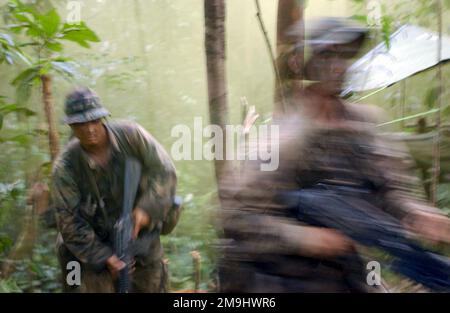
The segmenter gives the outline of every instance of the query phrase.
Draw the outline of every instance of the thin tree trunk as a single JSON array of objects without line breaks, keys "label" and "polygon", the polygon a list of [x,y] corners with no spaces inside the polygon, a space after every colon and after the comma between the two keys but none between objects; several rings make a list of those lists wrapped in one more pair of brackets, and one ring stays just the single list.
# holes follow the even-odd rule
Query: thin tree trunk
[{"label": "thin tree trunk", "polygon": [[201,256],[199,252],[199,251],[194,250],[196,251],[192,251],[191,254],[193,262],[193,270],[194,286],[194,290],[193,288],[194,293],[195,293],[199,292],[200,288],[201,276]]},{"label": "thin tree trunk", "polygon": [[2,264],[1,273],[1,277],[4,279],[8,278],[16,269],[15,264],[17,261],[32,257],[33,253],[33,249],[38,233],[38,222],[37,215],[41,214],[48,208],[49,200],[49,191],[46,183],[36,183],[29,192],[27,202],[27,206],[25,211],[23,228],[9,255],[7,260]]},{"label": "thin tree trunk", "polygon": [[[298,43],[304,40],[304,0],[279,0],[278,4],[277,25],[277,59],[284,63],[287,60],[279,59],[281,55],[293,47],[293,45]],[[297,59],[298,67],[302,70],[296,75],[297,77],[288,83],[286,82],[290,79],[287,72],[288,68],[283,64],[279,64],[280,85],[282,89],[276,87],[275,100],[275,113],[281,112],[285,109],[282,107],[283,103],[282,99],[284,94],[298,93],[303,87],[302,81],[303,79],[304,53],[304,47],[299,47],[297,51],[301,57]]]},{"label": "thin tree trunk", "polygon": [[226,72],[225,64],[226,56],[225,33],[225,0],[204,0],[205,27],[205,45],[207,72],[208,88],[209,108],[210,120],[211,124],[217,125],[223,129],[223,142],[224,160],[215,160],[215,170],[219,191],[219,198],[222,194],[220,182],[226,171],[226,164],[225,160],[226,152],[226,136],[225,128],[228,116],[227,99]]},{"label": "thin tree trunk", "polygon": [[50,76],[46,75],[41,75],[42,87],[42,92],[44,108],[45,116],[47,121],[48,127],[48,131],[49,147],[52,164],[54,162],[59,152],[59,137],[54,119],[53,102],[52,91],[51,93],[52,80]]},{"label": "thin tree trunk", "polygon": [[255,0],[255,3],[257,11],[256,15],[262,32],[266,43],[267,48],[274,70],[275,78],[275,82],[276,100],[281,102],[281,106],[283,113],[285,110],[286,102],[283,88],[283,84],[280,73],[277,61],[273,51],[271,42],[270,41],[264,21],[263,21],[261,9],[260,5],[259,0]]},{"label": "thin tree trunk", "polygon": [[441,137],[441,112],[442,104],[443,86],[442,65],[441,61],[442,55],[442,36],[443,32],[442,25],[442,0],[437,0],[438,16],[437,20],[438,22],[438,29],[439,35],[437,48],[438,52],[437,54],[439,63],[437,69],[438,88],[437,99],[437,108],[438,110],[436,114],[436,134],[434,142],[433,153],[433,175],[431,191],[431,199],[434,206],[438,205],[437,204],[437,191],[439,183],[440,173],[440,157],[441,149],[440,145]]},{"label": "thin tree trunk", "polygon": [[[290,45],[295,44],[298,40],[302,40],[304,37],[303,33],[304,27],[304,22],[303,17],[304,13],[303,2],[302,0],[279,0],[278,6],[277,23],[277,53],[280,54],[283,50],[283,45]],[[303,28],[303,29],[298,29],[300,32],[293,36],[285,32],[290,29],[290,28],[295,25]]]},{"label": "thin tree trunk", "polygon": [[[401,104],[401,118],[403,118],[407,115],[405,114],[406,106],[406,79],[405,79],[401,81],[401,100],[400,98]],[[403,132],[405,124],[403,119],[401,122],[401,129]]]},{"label": "thin tree trunk", "polygon": [[[47,183],[38,182],[31,188],[25,213],[23,227],[19,236],[14,246],[9,254],[8,259],[2,266],[1,270],[3,279],[9,277],[15,270],[15,262],[22,259],[32,256],[34,244],[38,233],[38,225],[37,214],[44,212],[48,207],[49,195]],[[41,75],[42,89],[42,96],[44,107],[44,111],[48,126],[48,133],[50,153],[52,164],[59,153],[59,138],[54,120],[53,101],[51,90],[51,77],[47,75]]]},{"label": "thin tree trunk", "polygon": [[[48,209],[49,199],[49,190],[46,182],[40,182],[40,174],[37,181],[31,189],[28,197],[28,201],[24,219],[24,226],[17,240],[8,257],[8,261],[2,265],[3,278],[9,277],[15,270],[15,262],[32,256],[34,244],[38,234],[38,222],[37,215],[43,213]],[[52,164],[54,162],[59,152],[59,137],[54,119],[53,103],[53,99],[51,91],[52,81],[50,76],[46,75],[41,75],[42,89],[42,96],[44,107],[44,112],[48,126],[48,135],[50,155]]]}]

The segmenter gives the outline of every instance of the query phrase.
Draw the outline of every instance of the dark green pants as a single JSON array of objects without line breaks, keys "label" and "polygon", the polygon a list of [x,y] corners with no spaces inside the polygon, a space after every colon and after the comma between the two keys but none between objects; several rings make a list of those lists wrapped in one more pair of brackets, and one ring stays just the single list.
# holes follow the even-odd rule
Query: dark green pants
[{"label": "dark green pants", "polygon": [[[84,265],[76,259],[66,247],[62,244],[57,247],[58,258],[62,271],[62,276],[63,292],[72,293],[115,293],[115,284],[110,273],[106,268],[102,269],[94,269]],[[168,280],[168,273],[167,266],[161,258],[151,262],[143,262],[137,259],[134,272],[132,275],[132,292],[137,293],[158,293],[167,292]],[[80,276],[81,278],[79,286],[68,286],[66,278],[70,271],[66,269],[67,265],[69,261],[75,261],[79,262],[81,271]]]}]

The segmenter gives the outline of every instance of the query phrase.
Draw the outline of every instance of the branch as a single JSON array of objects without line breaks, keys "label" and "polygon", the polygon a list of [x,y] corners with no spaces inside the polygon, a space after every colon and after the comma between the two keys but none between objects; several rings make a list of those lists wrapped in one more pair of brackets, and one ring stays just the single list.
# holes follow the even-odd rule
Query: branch
[{"label": "branch", "polygon": [[277,84],[280,91],[281,99],[282,103],[283,111],[286,112],[286,105],[284,93],[283,89],[282,84],[281,76],[279,71],[270,41],[264,22],[262,18],[261,10],[259,0],[255,0],[255,3],[257,11],[256,15],[259,22],[260,27],[264,37],[266,44],[272,63],[273,67],[276,77]]}]

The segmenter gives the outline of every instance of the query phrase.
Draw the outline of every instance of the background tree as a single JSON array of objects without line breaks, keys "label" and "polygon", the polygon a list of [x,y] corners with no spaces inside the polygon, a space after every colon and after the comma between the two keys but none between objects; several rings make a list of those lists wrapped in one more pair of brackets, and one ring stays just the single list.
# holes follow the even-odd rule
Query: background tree
[{"label": "background tree", "polygon": [[[225,144],[226,140],[225,135],[225,128],[228,119],[227,92],[225,63],[226,57],[225,32],[225,0],[204,0],[205,24],[205,44],[208,86],[208,98],[210,119],[210,123],[221,127],[224,135],[223,137],[224,157],[226,154]],[[215,170],[219,191],[219,197],[222,195],[221,190],[220,181],[226,170],[226,164],[225,160],[215,160]]]},{"label": "background tree", "polygon": [[[13,136],[9,136],[2,131],[5,119],[10,115],[14,114],[28,117],[34,115],[34,112],[24,107],[18,106],[17,104],[8,102],[6,97],[0,96],[0,144],[8,142],[16,142],[20,144],[26,136],[26,132],[17,133]],[[16,65],[16,61],[20,61],[27,65],[31,64],[19,46],[10,35],[5,32],[0,34],[0,64],[5,63],[12,65]],[[16,249],[12,249],[14,255],[19,257],[23,256],[22,252],[26,250],[30,251],[28,244],[32,244],[33,241],[31,237],[27,236],[21,236],[19,240],[22,244],[16,245]],[[13,244],[12,240],[5,236],[0,236],[0,253],[9,246]],[[1,268],[0,275],[3,279],[4,278],[9,276],[12,268],[9,263],[4,263]],[[17,195],[17,190],[13,185],[9,192],[5,195],[14,199]],[[0,206],[4,206],[7,198],[0,197]],[[27,229],[29,229],[31,225],[29,225],[30,219],[27,219]],[[30,234],[34,233],[33,231],[25,233]]]},{"label": "background tree", "polygon": [[[0,64],[7,63],[5,64],[13,65],[20,61],[27,65],[31,65],[29,61],[19,46],[13,39],[10,35],[5,32],[0,32]],[[3,122],[6,115],[13,113],[24,113],[29,116],[35,114],[31,110],[21,107],[16,104],[12,104],[7,102],[6,97],[0,95],[0,132],[3,127]],[[0,136],[0,143],[8,140]]]},{"label": "background tree", "polygon": [[22,35],[25,41],[21,46],[29,46],[33,48],[31,55],[31,64],[14,79],[12,84],[17,87],[17,103],[24,103],[28,100],[33,86],[40,85],[44,113],[47,120],[49,149],[52,162],[54,161],[59,151],[59,136],[55,123],[52,90],[53,75],[61,75],[65,77],[72,77],[76,74],[73,61],[63,54],[63,41],[72,41],[85,48],[90,48],[89,42],[100,42],[98,36],[81,21],[77,24],[70,24],[62,22],[60,16],[54,7],[42,14],[34,5],[26,4],[19,0],[10,0],[8,4],[8,13],[6,18],[9,23],[7,26],[10,30],[18,35]]},{"label": "background tree", "polygon": [[[77,24],[63,23],[56,9],[52,7],[50,1],[43,6],[50,9],[43,13],[39,11],[40,6],[24,3],[19,0],[10,0],[4,8],[6,25],[4,29],[10,33],[0,35],[0,63],[4,60],[9,63],[13,63],[13,57],[22,59],[26,68],[12,81],[12,85],[16,87],[16,104],[6,104],[1,98],[0,105],[0,130],[1,128],[4,114],[15,112],[30,115],[34,113],[24,107],[31,94],[32,88],[36,86],[40,86],[44,115],[46,119],[48,140],[51,163],[55,160],[59,152],[59,134],[55,123],[52,84],[54,75],[60,75],[69,79],[76,75],[75,62],[63,54],[63,41],[72,41],[85,48],[89,48],[89,42],[98,42],[99,40],[96,34],[81,21]],[[34,174],[26,173],[26,187],[28,191],[23,220],[23,225],[1,269],[3,279],[8,278],[15,268],[15,263],[27,256],[31,258],[35,241],[37,237],[37,215],[47,210],[49,189],[46,182],[49,172],[43,174],[43,164]],[[23,138],[17,135],[11,139],[21,140]],[[30,49],[27,56],[22,51],[26,49]],[[20,44],[14,44],[13,37],[15,37]]]},{"label": "background tree", "polygon": [[[255,0],[258,21],[265,40],[266,44],[273,66],[275,77],[275,102],[273,115],[276,116],[284,112],[288,103],[286,100],[286,96],[293,93],[298,93],[302,87],[304,58],[304,47],[298,44],[304,40],[304,0],[278,0],[276,43],[276,54],[275,55],[262,16],[261,8],[259,0]],[[293,48],[298,45],[294,51]]]}]

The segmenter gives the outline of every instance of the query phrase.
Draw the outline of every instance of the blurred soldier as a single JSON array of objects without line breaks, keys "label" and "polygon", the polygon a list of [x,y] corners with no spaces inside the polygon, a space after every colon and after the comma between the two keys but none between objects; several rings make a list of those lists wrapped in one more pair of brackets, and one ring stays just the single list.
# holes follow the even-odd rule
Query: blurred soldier
[{"label": "blurred soldier", "polygon": [[288,99],[290,103],[288,112],[276,120],[280,128],[280,167],[274,172],[260,172],[258,162],[248,163],[246,175],[238,177],[229,176],[223,180],[227,190],[222,219],[224,229],[223,254],[220,264],[221,289],[226,292],[382,292],[382,286],[369,286],[366,280],[368,272],[363,258],[359,256],[352,241],[337,230],[297,221],[298,212],[294,213],[278,199],[279,192],[310,188],[320,183],[351,188],[372,188],[378,190],[369,210],[378,205],[392,216],[401,221],[411,230],[427,239],[450,242],[450,221],[436,210],[412,199],[408,177],[402,169],[407,165],[402,161],[405,154],[400,148],[392,149],[375,136],[373,129],[380,111],[366,106],[353,106],[342,101],[340,97],[348,60],[358,53],[366,36],[366,30],[339,19],[327,19],[314,26],[308,41],[313,54],[305,66],[305,78],[316,82]]},{"label": "blurred soldier", "polygon": [[[110,114],[100,103],[98,96],[89,89],[81,88],[74,91],[67,96],[65,106],[66,122],[72,129],[74,137],[67,145],[55,163],[52,180],[52,197],[59,233],[57,247],[58,256],[63,273],[63,283],[65,292],[115,292],[115,280],[120,270],[126,265],[114,253],[113,240],[113,227],[122,212],[124,188],[124,164],[126,158],[133,157],[141,163],[142,172],[133,212],[134,227],[133,232],[134,239],[132,253],[135,261],[132,288],[132,292],[166,292],[167,271],[162,260],[163,252],[160,241],[160,234],[163,229],[172,229],[177,222],[179,212],[174,212],[172,207],[176,186],[176,174],[174,166],[169,156],[158,142],[138,124],[130,122],[107,122],[103,119]],[[81,286],[70,286],[65,282],[68,272],[67,263],[76,260],[81,266]]]}]

